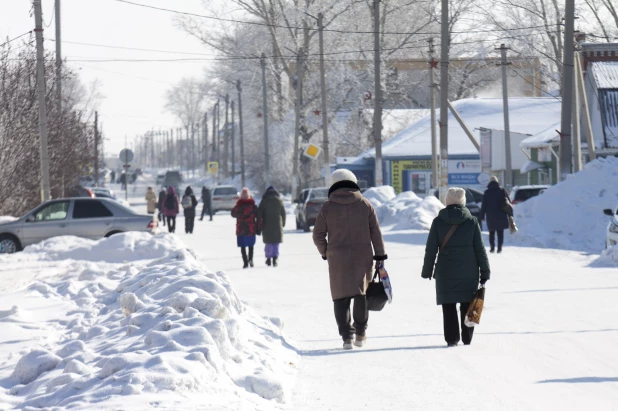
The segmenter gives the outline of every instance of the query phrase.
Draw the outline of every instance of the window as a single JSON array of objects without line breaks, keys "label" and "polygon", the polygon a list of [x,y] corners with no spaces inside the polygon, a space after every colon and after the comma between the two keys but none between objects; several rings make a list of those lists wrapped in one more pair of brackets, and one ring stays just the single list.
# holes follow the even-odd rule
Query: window
[{"label": "window", "polygon": [[538,189],[521,189],[516,192],[515,198],[514,200],[519,202],[523,202],[531,198],[536,196],[540,194],[541,189],[540,188]]},{"label": "window", "polygon": [[73,213],[73,219],[100,218],[113,217],[113,215],[106,206],[99,201],[83,200],[76,200],[75,203]]},{"label": "window", "polygon": [[311,194],[310,199],[323,198],[328,198],[328,189],[313,189],[315,190],[311,190]]},{"label": "window", "polygon": [[232,187],[221,187],[215,189],[214,194],[215,195],[219,196],[224,195],[236,195],[238,194],[238,190],[236,188]]},{"label": "window", "polygon": [[55,202],[45,206],[38,211],[34,215],[36,221],[48,221],[63,220],[67,218],[69,204],[68,200],[63,202]]},{"label": "window", "polygon": [[468,190],[466,190],[466,204],[473,203],[475,203],[475,201],[474,197],[470,191]]}]

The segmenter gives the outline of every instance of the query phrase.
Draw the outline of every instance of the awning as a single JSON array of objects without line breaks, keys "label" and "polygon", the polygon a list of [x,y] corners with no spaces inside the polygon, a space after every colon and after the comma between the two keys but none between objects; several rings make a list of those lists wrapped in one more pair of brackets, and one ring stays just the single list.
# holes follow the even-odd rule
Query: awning
[{"label": "awning", "polygon": [[531,172],[531,171],[547,167],[543,165],[538,163],[531,160],[527,160],[521,168],[520,171],[522,174]]}]

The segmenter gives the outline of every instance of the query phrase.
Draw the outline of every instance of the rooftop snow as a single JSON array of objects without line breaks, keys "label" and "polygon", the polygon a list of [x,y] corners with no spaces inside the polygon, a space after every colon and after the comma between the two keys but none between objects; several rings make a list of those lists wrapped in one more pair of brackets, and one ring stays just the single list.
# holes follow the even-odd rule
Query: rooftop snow
[{"label": "rooftop snow", "polygon": [[591,62],[592,68],[592,72],[598,89],[618,89],[618,62]]},{"label": "rooftop snow", "polygon": [[550,147],[555,145],[559,145],[559,135],[557,131],[560,128],[561,124],[560,122],[554,124],[542,132],[527,138],[523,140],[520,144],[520,148],[533,148]]},{"label": "rooftop snow", "polygon": [[[561,102],[553,98],[510,98],[509,103],[510,121],[511,131],[526,134],[534,135],[545,130],[551,125],[560,122]],[[431,130],[430,115],[410,125],[390,140],[383,144],[383,154],[385,158],[391,157],[414,156],[431,156]],[[480,141],[478,129],[483,128],[503,130],[504,126],[502,99],[478,99],[465,99],[454,102],[454,106],[463,118],[468,127],[476,134],[477,141]],[[477,151],[450,111],[449,114],[449,154],[462,154],[479,155]],[[374,157],[375,150],[371,149],[359,157]]]}]

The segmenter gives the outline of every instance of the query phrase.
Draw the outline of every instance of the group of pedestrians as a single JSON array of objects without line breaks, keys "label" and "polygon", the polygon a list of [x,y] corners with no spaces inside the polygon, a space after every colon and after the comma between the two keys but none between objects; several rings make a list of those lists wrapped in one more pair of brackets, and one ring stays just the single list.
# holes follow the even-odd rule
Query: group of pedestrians
[{"label": "group of pedestrians", "polygon": [[[173,186],[169,186],[166,190],[164,186],[157,196],[151,187],[148,187],[145,197],[147,204],[147,212],[150,214],[158,213],[157,219],[163,226],[167,225],[169,233],[175,233],[176,229],[176,219],[179,214],[182,206],[185,222],[185,234],[192,234],[195,226],[196,210],[198,205],[198,201],[191,187],[187,187],[181,199],[177,195],[176,190]],[[212,221],[212,210],[210,192],[205,186],[202,190],[202,200],[204,204],[201,220],[207,209],[210,216],[210,221]]]}]

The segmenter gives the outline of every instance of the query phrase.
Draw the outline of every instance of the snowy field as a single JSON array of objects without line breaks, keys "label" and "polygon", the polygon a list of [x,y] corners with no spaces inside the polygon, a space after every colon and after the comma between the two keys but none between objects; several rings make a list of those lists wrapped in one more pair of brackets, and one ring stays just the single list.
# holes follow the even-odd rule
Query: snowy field
[{"label": "snowy field", "polygon": [[[616,189],[599,192],[597,185],[574,195],[581,186],[576,176],[571,179],[572,189],[557,186],[518,210],[521,232],[507,237],[503,255],[490,255],[492,278],[487,284],[486,308],[472,344],[447,350],[443,337],[441,308],[435,304],[434,283],[420,278],[428,225],[439,208],[433,198],[422,200],[408,193],[396,197],[382,189],[370,194],[385,228],[388,258],[387,265],[394,287],[394,302],[379,313],[371,313],[366,347],[342,352],[330,298],[327,266],[314,248],[310,234],[293,230],[293,215],[289,215],[279,268],[266,268],[259,238],[254,269],[243,270],[232,218],[226,213],[216,214],[214,222],[197,221],[194,235],[184,235],[184,220],[179,216],[177,235],[126,235],[99,242],[67,238],[51,240],[14,256],[0,256],[0,409],[46,409],[303,410],[545,410],[618,409],[618,322],[618,252],[614,249],[599,257],[604,230],[601,204],[618,200]],[[585,206],[584,196],[593,203],[579,219],[564,219],[563,233],[557,232],[546,214],[556,212],[552,190],[572,199],[566,210],[573,213]],[[588,168],[588,180],[598,174],[616,172],[616,167],[595,164]],[[573,233],[582,224],[593,224],[579,242]],[[143,202],[137,193],[130,202],[143,212]],[[548,229],[543,232],[538,221],[548,221]],[[569,242],[554,240],[566,232]]]}]

